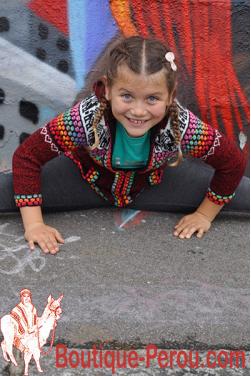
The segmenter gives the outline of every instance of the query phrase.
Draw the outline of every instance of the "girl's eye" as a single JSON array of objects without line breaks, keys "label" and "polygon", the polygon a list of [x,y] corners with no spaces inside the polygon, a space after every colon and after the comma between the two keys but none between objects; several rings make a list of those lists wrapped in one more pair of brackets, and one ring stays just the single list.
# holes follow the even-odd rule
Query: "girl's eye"
[{"label": "girl's eye", "polygon": [[154,96],[150,96],[149,95],[148,100],[150,103],[155,103],[158,99],[158,98]]},{"label": "girl's eye", "polygon": [[127,101],[131,99],[132,98],[130,94],[123,94],[121,95],[123,99]]}]

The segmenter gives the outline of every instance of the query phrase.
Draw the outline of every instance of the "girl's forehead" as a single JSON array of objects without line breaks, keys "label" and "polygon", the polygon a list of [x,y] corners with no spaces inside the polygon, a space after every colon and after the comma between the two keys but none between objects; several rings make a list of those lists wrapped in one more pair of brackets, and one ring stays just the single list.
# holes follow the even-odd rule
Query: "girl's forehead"
[{"label": "girl's forehead", "polygon": [[156,73],[150,74],[141,73],[139,74],[132,71],[127,66],[123,66],[118,68],[117,75],[114,81],[114,85],[118,88],[121,86],[127,89],[132,88],[140,89],[139,88],[150,90],[150,91],[158,89],[157,91],[164,90],[162,91],[167,91],[166,79],[164,69]]}]

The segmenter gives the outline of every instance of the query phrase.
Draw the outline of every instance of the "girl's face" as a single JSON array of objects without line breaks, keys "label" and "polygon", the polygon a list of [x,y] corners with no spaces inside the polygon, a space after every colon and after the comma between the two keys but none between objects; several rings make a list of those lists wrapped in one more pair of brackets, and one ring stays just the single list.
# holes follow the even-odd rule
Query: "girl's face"
[{"label": "girl's face", "polygon": [[150,75],[140,74],[136,74],[125,65],[124,66],[119,67],[117,76],[111,86],[108,86],[107,81],[105,84],[105,91],[106,99],[110,101],[113,115],[125,128],[129,136],[134,137],[138,137],[142,136],[164,118],[167,108],[171,103],[171,97],[168,92],[164,70]]}]

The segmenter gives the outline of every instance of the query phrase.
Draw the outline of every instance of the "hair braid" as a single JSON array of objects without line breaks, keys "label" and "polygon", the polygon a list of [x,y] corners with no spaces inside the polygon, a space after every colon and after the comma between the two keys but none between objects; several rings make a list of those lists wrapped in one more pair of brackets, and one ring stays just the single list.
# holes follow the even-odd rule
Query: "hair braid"
[{"label": "hair braid", "polygon": [[100,105],[94,116],[92,126],[94,133],[94,144],[87,149],[92,150],[96,148],[99,144],[99,139],[97,131],[97,127],[106,109],[108,104],[106,98],[104,97],[103,96],[100,100]]},{"label": "hair braid", "polygon": [[181,140],[181,135],[179,127],[179,112],[178,107],[176,101],[173,101],[170,106],[169,109],[169,113],[171,120],[171,129],[174,136],[175,141],[174,139],[175,145],[179,146],[178,147],[178,150],[177,159],[173,162],[168,165],[171,167],[176,167],[181,162],[182,158],[182,154],[180,146]]}]

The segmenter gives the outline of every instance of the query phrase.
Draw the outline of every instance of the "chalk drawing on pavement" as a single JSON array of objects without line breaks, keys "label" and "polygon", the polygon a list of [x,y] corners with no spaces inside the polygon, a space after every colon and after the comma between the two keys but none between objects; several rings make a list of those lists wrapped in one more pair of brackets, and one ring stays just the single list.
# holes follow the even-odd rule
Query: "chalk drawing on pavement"
[{"label": "chalk drawing on pavement", "polygon": [[[45,257],[41,256],[41,252],[37,249],[33,251],[29,250],[27,245],[25,244],[12,247],[7,247],[2,243],[0,243],[0,260],[1,262],[0,273],[8,275],[15,274],[19,273],[24,271],[25,267],[28,266],[35,272],[40,272],[44,267],[46,263]],[[25,250],[25,254],[21,254],[20,251]]]},{"label": "chalk drawing on pavement", "polygon": [[114,216],[114,222],[117,229],[118,230],[123,230],[135,227],[136,226],[146,222],[145,218],[151,215],[151,213],[146,211],[137,210],[131,209],[125,209],[121,210],[115,211]]},{"label": "chalk drawing on pavement", "polygon": [[65,243],[63,244],[71,243],[77,241],[81,239],[81,237],[77,236],[73,236],[69,237],[65,239]]},{"label": "chalk drawing on pavement", "polygon": [[[27,266],[35,272],[39,272],[43,270],[46,264],[46,257],[37,246],[34,251],[31,251],[26,243],[24,243],[24,238],[10,233],[6,230],[10,223],[5,223],[0,226],[0,230],[1,240],[3,239],[3,235],[9,245],[7,245],[3,242],[0,242],[0,274],[10,275],[24,273]],[[79,236],[71,236],[66,238],[64,244],[66,244],[78,241],[81,239]]]}]

